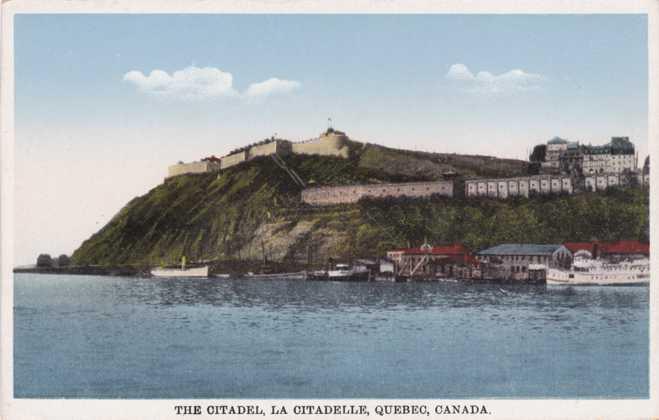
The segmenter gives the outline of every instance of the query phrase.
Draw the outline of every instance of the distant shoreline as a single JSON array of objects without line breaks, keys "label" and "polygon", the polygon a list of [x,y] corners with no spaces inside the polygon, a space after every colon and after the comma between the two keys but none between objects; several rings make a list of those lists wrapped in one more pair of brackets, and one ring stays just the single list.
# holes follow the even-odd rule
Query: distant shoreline
[{"label": "distant shoreline", "polygon": [[13,273],[25,273],[48,274],[62,274],[85,275],[121,276],[134,276],[143,277],[149,271],[142,268],[127,266],[116,267],[96,266],[71,266],[69,267],[18,267],[13,269]]}]

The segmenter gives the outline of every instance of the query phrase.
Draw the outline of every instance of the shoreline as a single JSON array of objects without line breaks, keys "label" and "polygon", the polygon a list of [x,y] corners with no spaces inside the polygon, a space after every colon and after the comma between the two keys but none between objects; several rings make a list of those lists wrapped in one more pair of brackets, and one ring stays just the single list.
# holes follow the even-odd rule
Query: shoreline
[{"label": "shoreline", "polygon": [[129,266],[117,267],[93,266],[73,266],[69,267],[46,267],[14,268],[12,273],[56,274],[87,275],[114,276],[147,277],[148,269]]}]

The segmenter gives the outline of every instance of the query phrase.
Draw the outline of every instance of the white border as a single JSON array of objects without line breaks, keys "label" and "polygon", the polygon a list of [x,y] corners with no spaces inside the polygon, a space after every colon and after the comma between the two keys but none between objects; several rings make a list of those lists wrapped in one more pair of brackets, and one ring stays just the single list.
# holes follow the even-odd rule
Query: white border
[{"label": "white border", "polygon": [[[58,418],[132,419],[205,418],[212,416],[175,416],[173,406],[179,404],[231,404],[233,400],[55,400],[13,399],[13,289],[12,272],[13,256],[14,112],[13,17],[17,13],[271,13],[494,13],[498,14],[639,13],[648,13],[649,106],[648,111],[649,127],[648,133],[649,149],[652,162],[659,162],[659,109],[657,76],[659,53],[659,0],[602,0],[598,1],[538,0],[523,2],[512,0],[472,0],[468,2],[457,0],[273,0],[269,1],[229,0],[186,2],[182,0],[144,0],[140,2],[124,0],[83,1],[79,0],[4,0],[0,12],[1,47],[0,120],[1,143],[0,148],[0,231],[2,247],[0,253],[1,284],[0,327],[2,332],[0,352],[0,418],[19,419]],[[487,418],[523,419],[528,418],[560,419],[575,418],[659,418],[659,382],[657,353],[659,332],[658,305],[659,282],[653,277],[650,289],[650,400],[418,400],[429,405],[452,403],[485,404],[492,413]],[[652,267],[659,267],[658,230],[653,215],[658,215],[659,179],[656,168],[651,174],[651,249]],[[318,404],[347,403],[368,404],[373,418],[373,408],[379,401],[366,400],[318,400]],[[243,404],[259,404],[265,408],[278,400],[242,400]],[[289,407],[303,401],[282,400]],[[412,400],[395,400],[400,403],[413,404]],[[344,419],[364,417],[341,416]],[[452,414],[450,418],[462,417]],[[288,416],[284,418],[308,416]]]}]

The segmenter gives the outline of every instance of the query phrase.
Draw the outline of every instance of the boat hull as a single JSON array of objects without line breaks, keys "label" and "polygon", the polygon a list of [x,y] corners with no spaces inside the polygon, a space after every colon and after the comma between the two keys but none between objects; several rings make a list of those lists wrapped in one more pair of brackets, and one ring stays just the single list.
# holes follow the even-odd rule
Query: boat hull
[{"label": "boat hull", "polygon": [[608,285],[612,286],[635,285],[642,285],[649,284],[649,273],[626,272],[616,273],[592,273],[586,272],[566,271],[554,269],[550,269],[547,273],[546,281],[547,285],[590,285],[601,286]]},{"label": "boat hull", "polygon": [[328,274],[325,280],[332,281],[368,281],[368,273],[354,273],[350,274],[338,274],[334,275]]},{"label": "boat hull", "polygon": [[151,270],[151,276],[158,278],[207,278],[209,273],[209,266],[201,266],[203,267],[184,268],[186,269],[174,268],[159,268]]}]

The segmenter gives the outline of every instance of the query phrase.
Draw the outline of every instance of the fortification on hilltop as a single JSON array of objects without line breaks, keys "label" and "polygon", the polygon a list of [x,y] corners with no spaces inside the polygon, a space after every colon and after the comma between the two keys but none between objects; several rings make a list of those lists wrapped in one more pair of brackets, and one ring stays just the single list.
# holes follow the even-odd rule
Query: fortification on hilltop
[{"label": "fortification on hilltop", "polygon": [[318,137],[305,141],[295,143],[288,140],[271,138],[262,141],[256,144],[240,148],[219,159],[214,157],[205,158],[200,161],[186,163],[180,162],[168,168],[168,177],[186,174],[212,172],[222,169],[226,169],[257,157],[264,156],[279,155],[283,156],[291,154],[335,156],[343,158],[349,158],[348,136],[343,132],[334,129],[330,127]]},{"label": "fortification on hilltop", "polygon": [[296,154],[315,155],[337,156],[344,158],[348,158],[349,154],[349,150],[348,143],[349,139],[347,135],[343,132],[329,128],[326,132],[322,133],[319,137],[306,141],[292,144],[292,152]]},{"label": "fortification on hilltop", "polygon": [[194,174],[218,171],[221,165],[220,159],[213,156],[205,158],[200,161],[188,162],[189,163],[179,162],[168,167],[168,178],[171,177],[186,174]]}]

